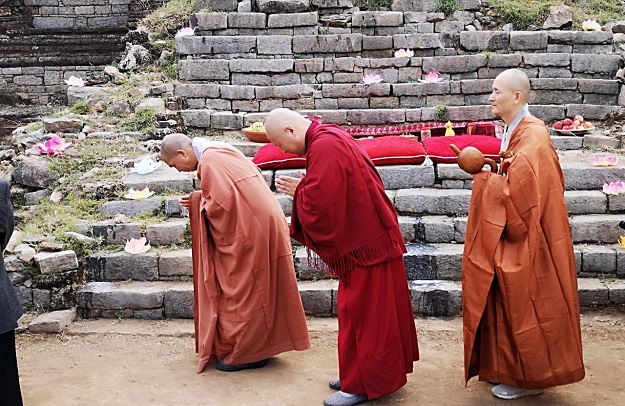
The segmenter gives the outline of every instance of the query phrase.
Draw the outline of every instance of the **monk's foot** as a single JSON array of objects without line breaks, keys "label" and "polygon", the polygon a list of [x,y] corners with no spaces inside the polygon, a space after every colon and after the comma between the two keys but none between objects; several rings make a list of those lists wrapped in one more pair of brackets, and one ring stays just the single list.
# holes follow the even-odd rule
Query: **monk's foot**
[{"label": "monk's foot", "polygon": [[351,394],[339,391],[328,397],[324,401],[324,406],[350,406],[359,404],[367,401],[368,399],[366,395],[362,394]]},{"label": "monk's foot", "polygon": [[526,389],[509,386],[504,384],[500,384],[492,388],[493,395],[499,398],[509,400],[517,399],[526,396],[531,396],[543,394],[543,390],[539,389]]},{"label": "monk's foot", "polygon": [[489,384],[494,385],[498,385],[501,383],[494,381],[489,381],[491,380],[487,381]]},{"label": "monk's foot", "polygon": [[227,364],[222,360],[218,361],[216,368],[221,371],[230,372],[234,372],[243,370],[248,369],[263,368],[267,363],[267,359],[251,363],[243,364],[231,365]]},{"label": "monk's foot", "polygon": [[329,387],[332,389],[337,390],[341,390],[341,386],[339,378],[338,377],[329,381]]}]

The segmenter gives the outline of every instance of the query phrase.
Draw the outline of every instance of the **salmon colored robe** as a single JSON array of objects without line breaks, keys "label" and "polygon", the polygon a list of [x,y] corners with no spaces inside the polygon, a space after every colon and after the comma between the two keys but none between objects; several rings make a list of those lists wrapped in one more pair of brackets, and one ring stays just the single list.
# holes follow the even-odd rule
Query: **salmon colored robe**
[{"label": "salmon colored robe", "polygon": [[575,259],[564,196],[564,178],[547,129],[542,121],[529,116],[522,119],[511,136],[500,170],[505,176],[484,171],[474,176],[474,181],[464,247],[462,284],[463,302],[465,382],[477,374],[481,380],[487,380],[527,389],[540,389],[581,381],[585,376],[582,353],[578,293]]},{"label": "salmon colored robe", "polygon": [[308,349],[310,345],[305,317],[297,285],[287,224],[282,210],[257,167],[239,152],[223,147],[212,147],[204,150],[199,161],[198,174],[201,191],[192,193],[190,202],[194,287],[194,314],[197,352],[199,356],[198,373],[202,372],[208,363],[222,360],[229,365],[256,362],[286,351]]}]

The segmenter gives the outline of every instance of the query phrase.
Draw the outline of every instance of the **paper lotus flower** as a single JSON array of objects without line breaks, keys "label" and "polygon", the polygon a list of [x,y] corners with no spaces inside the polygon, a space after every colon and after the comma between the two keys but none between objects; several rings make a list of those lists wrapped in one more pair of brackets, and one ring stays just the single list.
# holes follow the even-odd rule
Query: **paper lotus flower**
[{"label": "paper lotus flower", "polygon": [[600,31],[601,29],[601,25],[594,20],[585,20],[582,24],[582,29],[585,31]]},{"label": "paper lotus flower", "polygon": [[150,191],[148,187],[147,187],[142,190],[135,190],[131,188],[128,192],[124,197],[128,199],[135,200],[142,200],[147,198],[153,195],[155,193],[152,191]]},{"label": "paper lotus flower", "polygon": [[125,252],[132,254],[141,254],[146,252],[151,249],[150,243],[147,243],[147,238],[143,237],[139,239],[132,238],[126,242],[124,249]]},{"label": "paper lotus flower", "polygon": [[85,84],[82,78],[75,76],[72,75],[68,80],[64,80],[67,85],[70,86],[83,87]]},{"label": "paper lotus flower", "polygon": [[197,27],[187,27],[180,29],[175,35],[175,37],[188,36],[194,35],[194,32]]},{"label": "paper lotus flower", "polygon": [[436,83],[441,81],[444,80],[443,78],[439,77],[438,73],[436,71],[432,71],[428,73],[427,73],[421,81],[421,82],[430,83]]},{"label": "paper lotus flower", "polygon": [[613,195],[617,195],[625,193],[625,182],[621,181],[619,181],[615,182],[605,183],[603,186],[603,192],[606,194]]},{"label": "paper lotus flower", "polygon": [[380,74],[376,74],[368,73],[370,74],[365,74],[363,77],[363,83],[367,85],[372,84],[380,83],[382,80],[382,78]]},{"label": "paper lotus flower", "polygon": [[591,158],[590,163],[591,165],[596,166],[603,166],[601,167],[613,166],[617,164],[618,162],[618,157],[610,155],[596,155]]},{"label": "paper lotus flower", "polygon": [[395,56],[396,58],[409,57],[413,57],[414,55],[414,51],[411,50],[407,48],[408,49],[400,49],[395,52]]},{"label": "paper lotus flower", "polygon": [[140,161],[135,163],[133,169],[130,171],[140,174],[147,174],[152,172],[159,168],[162,164],[162,162],[157,162],[148,157],[146,157]]},{"label": "paper lotus flower", "polygon": [[42,154],[52,155],[57,156],[61,156],[71,145],[71,143],[66,142],[64,138],[57,136],[48,140],[43,143],[36,144],[38,151]]}]

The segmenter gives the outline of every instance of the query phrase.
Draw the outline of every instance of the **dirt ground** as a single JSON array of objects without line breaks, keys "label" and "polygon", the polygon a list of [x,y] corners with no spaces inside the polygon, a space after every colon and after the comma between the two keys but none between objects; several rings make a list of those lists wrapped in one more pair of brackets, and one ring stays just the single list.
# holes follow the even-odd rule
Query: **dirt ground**
[{"label": "dirt ground", "polygon": [[[266,368],[225,374],[210,367],[201,374],[196,374],[192,321],[179,320],[163,321],[112,320],[80,321],[75,323],[62,335],[40,335],[20,334],[17,340],[22,389],[25,406],[51,405],[58,406],[90,405],[138,406],[147,405],[321,405],[324,398],[333,392],[327,385],[328,380],[337,375],[336,319],[312,319],[308,321],[313,347],[307,351],[282,354],[272,359]],[[625,404],[625,314],[612,312],[587,313],[582,316],[583,338],[587,376],[581,383],[550,389],[541,396],[510,401],[496,400],[490,393],[491,384],[472,380],[465,389],[463,381],[461,319],[417,319],[421,357],[404,388],[386,397],[367,403],[373,405],[498,405],[512,402],[516,405],[586,405],[619,406]]]}]

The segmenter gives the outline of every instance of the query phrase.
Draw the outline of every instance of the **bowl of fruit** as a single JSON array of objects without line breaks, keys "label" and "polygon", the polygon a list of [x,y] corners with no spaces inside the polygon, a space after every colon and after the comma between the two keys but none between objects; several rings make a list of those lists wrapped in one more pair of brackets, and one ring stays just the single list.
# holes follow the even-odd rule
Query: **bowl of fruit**
[{"label": "bowl of fruit", "polygon": [[584,120],[583,116],[577,114],[573,119],[567,118],[561,121],[558,121],[553,124],[553,129],[561,135],[574,135],[578,136],[583,135],[589,132],[595,128],[590,122]]},{"label": "bowl of fruit", "polygon": [[251,141],[253,142],[266,143],[270,142],[266,135],[264,124],[261,122],[254,122],[252,125],[241,130],[244,135]]}]

